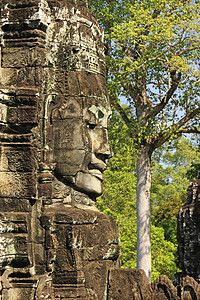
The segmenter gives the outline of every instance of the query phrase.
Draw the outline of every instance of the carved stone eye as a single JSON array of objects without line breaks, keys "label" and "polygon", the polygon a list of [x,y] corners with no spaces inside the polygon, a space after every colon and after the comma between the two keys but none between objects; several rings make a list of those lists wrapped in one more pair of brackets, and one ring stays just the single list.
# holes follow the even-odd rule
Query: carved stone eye
[{"label": "carved stone eye", "polygon": [[97,125],[97,124],[89,122],[87,122],[87,127],[90,129],[94,129]]},{"label": "carved stone eye", "polygon": [[103,119],[104,117],[104,113],[100,110],[98,110],[98,117],[99,119]]}]

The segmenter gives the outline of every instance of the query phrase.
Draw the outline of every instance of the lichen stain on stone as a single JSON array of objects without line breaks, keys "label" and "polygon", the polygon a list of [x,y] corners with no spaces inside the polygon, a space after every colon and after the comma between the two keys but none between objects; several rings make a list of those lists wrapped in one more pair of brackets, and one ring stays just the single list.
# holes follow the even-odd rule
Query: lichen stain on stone
[{"label": "lichen stain on stone", "polygon": [[28,20],[30,21],[35,20],[39,20],[44,24],[48,26],[52,21],[51,9],[50,9],[47,1],[43,0],[40,1],[42,2],[38,3],[38,11],[34,14],[29,16]]},{"label": "lichen stain on stone", "polygon": [[11,262],[14,257],[17,253],[15,249],[15,245],[14,240],[12,237],[13,236],[5,236],[1,235],[12,231],[13,229],[12,225],[11,224],[7,224],[0,220],[0,268],[2,268],[2,265],[5,263]]}]

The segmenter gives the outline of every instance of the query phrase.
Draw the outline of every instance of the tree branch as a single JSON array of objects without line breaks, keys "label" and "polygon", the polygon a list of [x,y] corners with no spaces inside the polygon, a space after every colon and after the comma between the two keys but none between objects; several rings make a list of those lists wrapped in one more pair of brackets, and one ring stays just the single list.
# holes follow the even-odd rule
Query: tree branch
[{"label": "tree branch", "polygon": [[179,128],[183,126],[189,121],[191,120],[200,113],[200,107],[198,107],[198,108],[194,110],[189,112],[181,119],[174,125],[178,128]]},{"label": "tree branch", "polygon": [[170,130],[167,132],[161,132],[153,142],[151,146],[152,153],[156,148],[157,148],[164,144],[167,140],[169,140],[172,134],[192,133],[196,133],[199,134],[200,132],[200,131],[197,127],[191,128],[184,127],[186,128],[180,128],[183,126],[188,122],[192,120],[193,118],[199,114],[200,114],[200,107],[196,109],[192,111],[191,111],[182,118],[174,125],[173,124],[172,130]]},{"label": "tree branch", "polygon": [[168,90],[165,96],[166,97],[163,97],[162,101],[151,110],[147,116],[147,118],[154,118],[166,105],[169,101],[172,96],[176,90],[180,82],[181,77],[181,73],[179,72],[177,76],[173,81],[172,85],[171,86]]},{"label": "tree branch", "polygon": [[192,46],[194,47],[189,47],[185,49],[184,49],[178,53],[176,54],[180,56],[190,51],[195,50],[200,48],[199,46]]},{"label": "tree branch", "polygon": [[200,130],[197,128],[195,127],[191,129],[187,128],[186,128],[179,130],[179,133],[189,134],[193,133],[191,134],[200,134]]},{"label": "tree branch", "polygon": [[125,112],[125,111],[117,101],[116,97],[117,99],[117,97],[113,95],[115,97],[110,96],[112,97],[110,97],[111,103],[119,113],[125,123],[130,130],[131,128],[131,123]]}]

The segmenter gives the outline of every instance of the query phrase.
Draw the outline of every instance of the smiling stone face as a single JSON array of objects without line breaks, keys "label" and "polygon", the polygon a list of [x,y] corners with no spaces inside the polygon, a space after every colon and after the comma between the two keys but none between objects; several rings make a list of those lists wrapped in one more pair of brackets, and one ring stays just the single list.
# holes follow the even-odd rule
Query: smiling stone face
[{"label": "smiling stone face", "polygon": [[105,99],[101,98],[101,99],[73,97],[69,97],[60,101],[60,105],[53,108],[51,112],[50,121],[50,162],[55,164],[55,176],[60,180],[66,184],[70,184],[76,189],[90,195],[99,196],[102,192],[102,182],[104,178],[103,172],[106,168],[107,159],[111,157],[112,155],[110,146],[108,142],[108,131],[107,133],[108,120],[111,114],[111,110],[109,102]]},{"label": "smiling stone face", "polygon": [[58,22],[57,18],[53,19],[46,32],[46,48],[48,55],[48,66],[45,70],[43,101],[44,105],[43,120],[44,129],[42,133],[43,136],[44,162],[53,166],[56,179],[64,184],[63,188],[70,186],[74,190],[82,193],[92,200],[102,193],[103,172],[106,168],[106,161],[111,155],[111,150],[108,141],[107,127],[109,118],[111,111],[105,77],[106,72],[103,36],[103,32],[97,23],[92,19],[88,19],[89,15],[85,14],[85,10],[73,10],[69,9],[67,14]]}]

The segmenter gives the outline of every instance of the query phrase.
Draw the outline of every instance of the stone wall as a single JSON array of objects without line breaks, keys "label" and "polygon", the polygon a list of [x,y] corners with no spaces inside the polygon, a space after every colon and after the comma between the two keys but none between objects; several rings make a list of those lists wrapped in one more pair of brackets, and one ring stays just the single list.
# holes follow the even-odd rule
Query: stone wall
[{"label": "stone wall", "polygon": [[129,299],[140,300],[182,300],[180,299],[189,300],[196,300],[200,299],[200,287],[198,283],[192,278],[188,276],[182,278],[179,284],[175,287],[170,280],[166,277],[162,275],[157,278],[152,284],[149,284],[146,276],[143,270],[121,269],[111,268],[109,273],[108,290],[108,300],[125,300]]},{"label": "stone wall", "polygon": [[106,167],[106,160],[112,155],[107,136],[107,121],[111,112],[106,85],[104,53],[103,32],[92,14],[88,11],[86,1],[49,1],[1,0],[0,23],[1,28],[0,103],[0,250],[1,299],[69,299],[73,298],[90,299],[106,299],[108,274],[109,267],[119,267],[119,240],[117,226],[111,218],[98,212],[95,199],[102,191],[103,172]]},{"label": "stone wall", "polygon": [[187,201],[185,205],[180,208],[178,215],[178,230],[177,234],[178,246],[178,253],[179,257],[180,267],[184,273],[176,275],[178,281],[180,277],[188,275],[194,278],[198,283],[200,280],[200,221],[199,223],[200,215],[200,179],[191,182],[187,192]]}]

